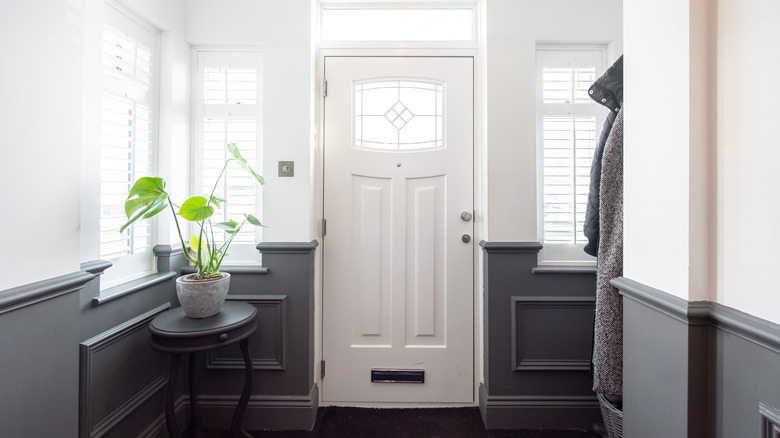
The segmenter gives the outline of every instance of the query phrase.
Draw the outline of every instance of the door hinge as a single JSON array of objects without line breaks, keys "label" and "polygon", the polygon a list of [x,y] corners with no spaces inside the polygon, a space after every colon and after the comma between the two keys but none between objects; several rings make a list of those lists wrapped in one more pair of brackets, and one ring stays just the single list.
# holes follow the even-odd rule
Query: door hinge
[{"label": "door hinge", "polygon": [[325,360],[321,360],[321,379],[324,379],[325,375]]},{"label": "door hinge", "polygon": [[327,222],[325,218],[323,218],[322,221],[322,235],[323,237],[326,235],[327,227]]},{"label": "door hinge", "polygon": [[323,79],[323,97],[327,97],[328,91],[328,83],[326,79]]}]

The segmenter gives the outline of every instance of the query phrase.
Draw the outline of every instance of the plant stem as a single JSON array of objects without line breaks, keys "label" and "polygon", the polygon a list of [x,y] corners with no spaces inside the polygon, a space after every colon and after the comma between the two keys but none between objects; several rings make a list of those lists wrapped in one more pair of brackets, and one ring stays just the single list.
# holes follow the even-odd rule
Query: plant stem
[{"label": "plant stem", "polygon": [[165,192],[167,197],[168,197],[169,201],[168,203],[171,209],[178,234],[180,238],[180,242],[184,253],[186,258],[191,262],[196,263],[196,260],[190,255],[183,238],[181,231],[180,226],[178,222],[177,215],[172,202],[170,202],[170,197],[167,192]]},{"label": "plant stem", "polygon": [[221,265],[222,261],[227,254],[226,251],[229,246],[234,238],[240,231],[240,230],[246,221],[245,219],[239,226],[236,230],[235,233],[231,234],[229,238],[225,241],[220,249],[219,248],[220,254],[218,261],[217,259],[216,266],[218,267]]},{"label": "plant stem", "polygon": [[[216,180],[213,188],[210,195],[207,199],[206,207],[210,205],[217,187],[222,176],[225,172],[230,159],[228,159],[225,163],[221,171]],[[200,249],[199,247],[198,254],[196,265],[201,267],[201,270],[199,270],[198,278],[203,278],[206,272],[211,272],[210,266],[208,267],[203,266],[201,260]],[[200,222],[199,242],[204,238],[204,234],[205,220]],[[210,251],[212,249],[208,247],[208,243],[207,242],[207,247]],[[212,231],[212,242],[213,240],[213,228]],[[210,261],[213,257],[209,257]],[[206,240],[208,241],[208,237]],[[210,225],[210,219],[209,222]]]}]

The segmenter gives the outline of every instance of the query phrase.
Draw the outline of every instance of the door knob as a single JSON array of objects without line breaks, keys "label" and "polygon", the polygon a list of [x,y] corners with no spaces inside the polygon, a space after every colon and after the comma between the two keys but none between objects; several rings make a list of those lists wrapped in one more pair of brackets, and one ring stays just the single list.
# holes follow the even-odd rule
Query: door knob
[{"label": "door knob", "polygon": [[469,243],[471,239],[470,235],[467,234],[463,234],[461,240],[465,243]]},{"label": "door knob", "polygon": [[464,211],[461,215],[461,219],[466,222],[467,222],[471,221],[472,217],[472,215],[470,212],[466,211]]}]

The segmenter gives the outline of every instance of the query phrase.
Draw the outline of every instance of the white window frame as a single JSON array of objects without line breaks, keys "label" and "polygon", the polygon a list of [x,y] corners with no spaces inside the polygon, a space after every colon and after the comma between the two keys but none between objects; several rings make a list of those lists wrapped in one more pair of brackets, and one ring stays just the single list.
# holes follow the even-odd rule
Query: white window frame
[{"label": "white window frame", "polygon": [[[221,65],[255,67],[257,74],[257,95],[255,104],[234,105],[234,110],[238,112],[235,117],[241,120],[254,120],[256,124],[255,161],[252,166],[258,173],[263,174],[263,130],[262,126],[263,112],[263,62],[262,52],[258,48],[210,47],[194,47],[193,51],[192,126],[193,135],[192,158],[192,195],[207,195],[212,187],[203,187],[204,171],[203,167],[204,157],[204,121],[210,111],[206,106],[204,92],[204,69]],[[233,242],[223,262],[223,267],[236,266],[260,266],[262,257],[255,247],[262,239],[262,228],[246,223],[241,233],[254,230],[254,239],[252,243]],[[242,213],[254,214],[262,223],[262,189],[255,181],[255,211],[247,211]],[[244,156],[249,159],[250,151],[239,143],[227,138],[227,143],[235,142]],[[244,218],[237,214],[229,218],[240,222]],[[198,231],[193,223],[188,231],[191,235]],[[215,210],[215,215],[222,213],[226,207]],[[238,166],[232,163],[228,169],[237,170]],[[228,196],[228,207],[231,200]]]},{"label": "white window frame", "polygon": [[[330,0],[319,0],[320,8],[317,24],[319,37],[318,41],[320,49],[353,48],[375,49],[386,48],[421,49],[435,48],[446,49],[477,49],[480,29],[479,22],[478,0],[425,1],[415,2],[358,1]],[[378,39],[357,34],[337,40],[328,38],[323,33],[323,17],[327,12],[332,10],[355,11],[365,10],[370,11],[385,10],[406,11],[413,12],[417,10],[432,10],[439,11],[448,9],[471,10],[471,39],[448,40],[436,38],[428,39],[412,39],[405,37],[394,39],[389,37]]]},{"label": "white window frame", "polygon": [[[103,24],[125,33],[129,37],[137,41],[142,41],[151,37],[152,41],[147,43],[152,52],[151,65],[151,78],[148,95],[142,97],[149,109],[150,117],[150,160],[147,171],[153,175],[156,171],[158,150],[159,86],[160,43],[160,31],[144,20],[113,1],[106,1],[103,5]],[[156,272],[155,256],[152,249],[156,241],[156,218],[144,225],[149,231],[148,244],[142,252],[136,252],[131,248],[131,254],[109,259],[113,267],[105,271],[101,279],[101,291]],[[122,91],[122,80],[110,78],[105,72],[101,74],[101,94],[109,94],[135,101],[133,94],[139,91],[128,86],[127,91]],[[98,187],[89,195],[98,197],[96,204],[98,209],[95,213],[98,219],[98,233],[100,233],[102,203],[100,199],[102,189]],[[100,254],[100,238],[98,238],[98,254]],[[102,105],[101,108],[101,122],[99,126],[102,130]],[[102,149],[102,142],[98,152]]]},{"label": "white window frame", "polygon": [[[537,235],[543,247],[539,254],[539,266],[595,266],[597,260],[584,252],[585,242],[573,243],[546,242],[544,224],[545,217],[544,182],[545,173],[544,164],[545,155],[543,134],[545,116],[563,115],[564,117],[595,116],[595,143],[596,145],[607,113],[606,109],[591,100],[587,103],[543,103],[543,70],[545,66],[558,67],[595,66],[595,78],[599,78],[605,71],[607,49],[606,45],[589,45],[541,44],[536,47],[537,58],[536,73],[536,109],[537,167]],[[588,161],[588,170],[592,159],[592,155]],[[576,231],[582,234],[582,229]]]}]

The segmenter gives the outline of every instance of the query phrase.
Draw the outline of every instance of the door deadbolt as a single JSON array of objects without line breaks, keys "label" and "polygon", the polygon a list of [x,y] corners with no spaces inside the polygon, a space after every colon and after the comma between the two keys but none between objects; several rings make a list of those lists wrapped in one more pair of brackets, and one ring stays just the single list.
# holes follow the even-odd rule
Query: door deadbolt
[{"label": "door deadbolt", "polygon": [[464,211],[461,215],[461,219],[466,222],[467,222],[471,221],[472,217],[472,215],[470,212],[466,211]]},{"label": "door deadbolt", "polygon": [[464,234],[463,236],[462,234],[461,240],[465,243],[469,243],[471,239],[470,235],[466,234]]}]

